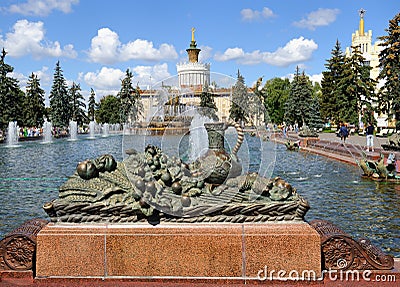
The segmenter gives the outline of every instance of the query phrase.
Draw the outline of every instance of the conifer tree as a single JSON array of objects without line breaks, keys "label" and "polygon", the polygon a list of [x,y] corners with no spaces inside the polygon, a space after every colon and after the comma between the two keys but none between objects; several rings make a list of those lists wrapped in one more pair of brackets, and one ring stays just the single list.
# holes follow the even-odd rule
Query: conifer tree
[{"label": "conifer tree", "polygon": [[232,97],[232,101],[230,111],[230,118],[234,120],[234,121],[243,125],[248,121],[249,111],[249,102],[247,89],[245,85],[244,77],[241,75],[239,69],[237,75],[237,80],[233,88]]},{"label": "conifer tree", "polygon": [[45,108],[45,92],[40,86],[40,82],[36,75],[33,72],[29,77],[26,89],[26,95],[24,105],[24,109],[25,125],[32,127],[40,127],[44,124]]},{"label": "conifer tree", "polygon": [[319,101],[317,97],[315,96],[313,96],[311,103],[308,120],[308,122],[307,124],[311,130],[318,130],[323,128],[324,124],[323,120],[322,120],[320,112]]},{"label": "conifer tree", "polygon": [[95,110],[96,106],[95,97],[95,93],[92,87],[91,90],[88,102],[88,112],[87,117],[89,121],[94,121],[95,117]]},{"label": "conifer tree", "polygon": [[51,119],[53,126],[58,127],[67,127],[72,117],[71,114],[72,111],[71,102],[69,99],[68,91],[68,87],[65,79],[62,72],[59,61],[57,61],[51,89],[49,98],[50,100],[51,115]]},{"label": "conifer tree", "polygon": [[285,108],[285,113],[284,118],[287,124],[293,124],[297,123],[300,127],[308,124],[310,117],[310,111],[312,103],[313,93],[313,88],[311,83],[305,73],[300,74],[299,67],[296,67],[296,71],[294,76],[294,80],[292,81],[289,96],[286,103]]},{"label": "conifer tree", "polygon": [[138,120],[143,111],[143,106],[141,102],[140,90],[138,87],[134,88],[132,82],[133,74],[127,69],[125,78],[123,79],[121,84],[121,88],[118,94],[118,97],[120,101],[121,107],[121,122],[125,123],[126,122],[134,122]]},{"label": "conifer tree", "polygon": [[204,116],[206,116],[216,121],[218,120],[218,116],[216,115],[217,109],[214,99],[214,95],[210,92],[209,86],[206,84],[204,87],[202,92],[200,96],[200,106],[199,113]]},{"label": "conifer tree", "polygon": [[20,126],[24,124],[22,116],[23,110],[23,104],[25,95],[20,89],[18,80],[8,76],[8,72],[9,73],[13,72],[14,68],[8,64],[5,63],[5,58],[7,54],[3,47],[2,53],[0,59],[0,129],[4,130],[8,126],[8,122],[13,121],[17,121]]},{"label": "conifer tree", "polygon": [[335,46],[331,52],[331,58],[327,60],[325,66],[327,70],[322,72],[323,77],[321,81],[321,92],[320,105],[321,115],[324,120],[331,120],[334,124],[339,124],[341,120],[340,115],[340,110],[343,103],[340,101],[342,92],[338,88],[340,82],[343,76],[344,70],[345,56],[341,48],[340,42],[337,39]]},{"label": "conifer tree", "polygon": [[341,108],[339,113],[341,120],[355,124],[359,122],[358,116],[360,111],[364,108],[371,111],[371,103],[374,96],[374,92],[376,81],[370,78],[370,71],[372,68],[367,64],[358,47],[352,47],[352,52],[351,57],[345,59],[344,69],[342,78],[338,84],[338,88],[341,92],[341,96],[339,99],[338,104]]},{"label": "conifer tree", "polygon": [[75,84],[75,82],[73,82],[71,87],[69,90],[69,96],[71,108],[71,116],[72,120],[76,121],[78,125],[79,126],[83,125],[84,122],[87,122],[87,117],[85,113],[85,110],[86,106],[84,102],[84,98],[80,92],[81,91],[80,84]]},{"label": "conifer tree", "polygon": [[379,45],[383,47],[379,55],[380,62],[379,66],[381,70],[377,79],[384,81],[383,85],[380,89],[378,95],[378,111],[388,114],[390,118],[394,117],[396,121],[396,129],[400,130],[400,25],[400,12],[389,21],[389,27],[385,30],[388,34],[378,38],[383,42]]}]

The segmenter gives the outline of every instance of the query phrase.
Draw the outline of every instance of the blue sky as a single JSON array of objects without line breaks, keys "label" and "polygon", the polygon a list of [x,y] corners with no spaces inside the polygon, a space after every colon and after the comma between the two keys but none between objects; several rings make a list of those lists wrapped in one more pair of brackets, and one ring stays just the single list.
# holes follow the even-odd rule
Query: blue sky
[{"label": "blue sky", "polygon": [[204,0],[200,1],[178,0],[151,0],[145,1],[107,0],[1,0],[0,5],[0,48],[4,46],[8,54],[5,61],[14,67],[13,77],[18,79],[22,88],[26,85],[27,78],[32,72],[38,75],[48,97],[53,78],[55,64],[59,59],[65,78],[70,86],[73,81],[79,83],[86,98],[92,88],[96,91],[97,100],[107,94],[116,94],[120,87],[120,82],[128,68],[134,73],[133,82],[144,88],[176,74],[176,64],[187,60],[186,50],[190,45],[192,27],[196,28],[195,37],[200,53],[200,61],[211,64],[211,71],[235,77],[239,69],[249,87],[262,75],[266,80],[275,77],[291,77],[297,65],[315,80],[319,80],[325,64],[338,38],[344,51],[351,43],[351,34],[358,29],[359,18],[358,9],[365,8],[365,30],[372,30],[374,39],[385,34],[388,23],[400,10],[400,1],[374,1],[323,0],[319,1],[277,0]]}]

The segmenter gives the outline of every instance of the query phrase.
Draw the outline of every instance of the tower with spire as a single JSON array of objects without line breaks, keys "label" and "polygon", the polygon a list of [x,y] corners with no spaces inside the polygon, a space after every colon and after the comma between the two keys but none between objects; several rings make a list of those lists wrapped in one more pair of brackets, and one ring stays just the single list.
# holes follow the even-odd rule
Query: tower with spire
[{"label": "tower with spire", "polygon": [[378,46],[379,42],[372,43],[372,30],[365,31],[365,24],[364,19],[366,12],[362,7],[359,11],[359,29],[352,33],[352,38],[351,47],[347,47],[345,52],[347,57],[350,57],[352,54],[352,47],[359,47],[359,49],[365,59],[365,64],[372,67],[370,74],[370,78],[376,79],[379,73],[379,57],[380,47]]},{"label": "tower with spire", "polygon": [[177,64],[177,71],[178,75],[179,87],[185,89],[191,89],[194,93],[198,93],[202,91],[204,86],[210,86],[210,64],[204,63],[199,62],[199,54],[201,50],[197,46],[194,33],[196,29],[192,28],[191,30],[192,34],[190,45],[188,49],[186,49],[188,56],[188,62],[180,63]]}]

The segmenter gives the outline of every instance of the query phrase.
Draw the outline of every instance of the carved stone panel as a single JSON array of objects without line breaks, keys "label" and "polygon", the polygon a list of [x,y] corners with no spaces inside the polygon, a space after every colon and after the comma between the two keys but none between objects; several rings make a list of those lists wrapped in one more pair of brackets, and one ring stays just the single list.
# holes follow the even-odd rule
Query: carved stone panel
[{"label": "carved stone panel", "polygon": [[324,220],[314,220],[309,223],[321,236],[322,261],[324,269],[329,270],[388,270],[393,268],[394,262],[393,257],[384,253],[367,239],[363,239],[355,240],[336,226],[329,222]]},{"label": "carved stone panel", "polygon": [[36,238],[39,231],[49,222],[41,219],[33,219],[26,222],[5,236],[0,242],[0,271],[9,270],[22,271],[31,270],[33,265],[36,251]]}]

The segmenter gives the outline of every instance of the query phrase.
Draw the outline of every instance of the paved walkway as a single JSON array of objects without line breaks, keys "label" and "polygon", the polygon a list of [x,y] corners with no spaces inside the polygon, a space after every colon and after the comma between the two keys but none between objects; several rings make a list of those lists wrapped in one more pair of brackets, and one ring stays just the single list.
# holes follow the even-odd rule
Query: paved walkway
[{"label": "paved walkway", "polygon": [[[346,141],[347,144],[351,144],[363,147],[365,151],[366,147],[366,136],[352,135],[347,138]],[[341,141],[340,137],[337,137],[335,133],[320,133],[318,137],[322,140],[326,140],[328,141],[341,143]],[[388,142],[387,137],[381,138],[383,137],[378,137],[374,136],[373,139],[374,144],[374,148],[381,148],[381,144],[385,144]]]},{"label": "paved walkway", "polygon": [[[314,153],[350,164],[357,165],[357,161],[364,157],[370,160],[378,160],[380,156],[380,153],[387,154],[390,152],[384,151],[381,145],[387,143],[387,138],[374,137],[374,152],[365,152],[366,148],[366,136],[353,135],[346,139],[346,143],[343,145],[341,139],[334,133],[319,133],[319,141],[312,141],[305,146],[301,146],[301,151]],[[281,133],[278,137],[273,138],[274,141],[284,144],[288,139],[295,140],[300,139],[296,133],[289,133],[287,138],[283,138]],[[400,153],[396,153],[396,158],[400,159]],[[399,166],[400,168],[400,161]]]}]

